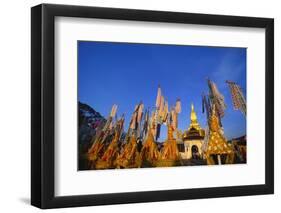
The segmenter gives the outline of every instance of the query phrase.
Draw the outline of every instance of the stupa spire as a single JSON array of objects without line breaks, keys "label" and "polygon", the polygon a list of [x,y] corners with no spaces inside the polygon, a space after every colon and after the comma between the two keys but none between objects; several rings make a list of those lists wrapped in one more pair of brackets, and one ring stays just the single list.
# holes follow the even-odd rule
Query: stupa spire
[{"label": "stupa spire", "polygon": [[191,120],[190,124],[189,129],[193,128],[197,130],[201,129],[201,128],[197,120],[197,117],[196,112],[195,112],[193,103],[192,102],[191,107],[190,122]]},{"label": "stupa spire", "polygon": [[198,123],[197,120],[197,116],[195,111],[194,110],[194,106],[192,102],[191,107],[191,112],[190,119],[192,123]]}]

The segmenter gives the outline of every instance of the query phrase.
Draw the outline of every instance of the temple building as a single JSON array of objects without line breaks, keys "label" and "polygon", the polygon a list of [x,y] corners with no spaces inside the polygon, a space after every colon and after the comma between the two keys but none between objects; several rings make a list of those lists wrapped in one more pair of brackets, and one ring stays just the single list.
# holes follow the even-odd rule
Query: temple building
[{"label": "temple building", "polygon": [[205,134],[205,130],[200,127],[200,125],[197,120],[197,116],[192,103],[191,107],[190,122],[190,124],[187,130],[183,133],[182,138],[182,142],[178,142],[178,148],[182,159],[201,159],[203,158],[202,147],[204,140]]}]

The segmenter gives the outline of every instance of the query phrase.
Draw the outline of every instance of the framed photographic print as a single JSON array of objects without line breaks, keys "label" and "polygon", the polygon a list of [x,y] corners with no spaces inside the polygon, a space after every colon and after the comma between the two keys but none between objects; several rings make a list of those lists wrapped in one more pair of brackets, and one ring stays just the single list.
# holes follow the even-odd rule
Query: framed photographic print
[{"label": "framed photographic print", "polygon": [[274,188],[274,20],[269,18],[245,17],[107,8],[42,4],[31,8],[32,77],[31,204],[41,208],[51,208],[144,202],[266,194],[273,194]]}]

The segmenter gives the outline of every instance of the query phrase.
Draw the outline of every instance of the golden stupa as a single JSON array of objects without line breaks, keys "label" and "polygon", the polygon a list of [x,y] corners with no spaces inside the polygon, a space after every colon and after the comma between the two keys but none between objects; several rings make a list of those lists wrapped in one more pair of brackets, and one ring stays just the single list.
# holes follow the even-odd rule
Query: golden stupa
[{"label": "golden stupa", "polygon": [[196,113],[194,109],[194,105],[192,103],[191,105],[190,122],[190,124],[187,130],[184,132],[183,137],[182,137],[184,141],[189,139],[195,137],[195,136],[201,139],[204,139],[205,135],[205,130],[201,128],[201,127],[197,119],[197,117]]},{"label": "golden stupa", "polygon": [[191,109],[190,120],[190,122],[191,120],[190,125],[188,129],[189,131],[192,127],[193,128],[197,130],[200,130],[201,128],[197,120],[197,116],[195,110],[194,111],[194,106],[195,105],[191,104]]},{"label": "golden stupa", "polygon": [[205,155],[206,155],[207,163],[208,165],[221,164],[229,164],[233,163],[234,157],[234,153],[231,145],[227,143],[227,142],[221,130],[221,128],[219,124],[219,120],[215,112],[215,107],[214,107],[209,121],[209,125],[210,131],[208,144],[207,149]]}]

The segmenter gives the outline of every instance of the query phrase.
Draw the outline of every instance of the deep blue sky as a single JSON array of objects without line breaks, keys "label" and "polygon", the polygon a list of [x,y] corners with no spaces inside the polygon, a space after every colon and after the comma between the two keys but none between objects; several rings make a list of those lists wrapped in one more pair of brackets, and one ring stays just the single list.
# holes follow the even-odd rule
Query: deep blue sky
[{"label": "deep blue sky", "polygon": [[[102,114],[105,117],[107,117],[113,104],[118,104],[118,115],[125,113],[126,129],[132,113],[136,104],[142,101],[146,107],[154,108],[158,85],[160,85],[163,93],[170,106],[175,103],[177,98],[180,98],[182,103],[182,111],[179,117],[179,129],[184,130],[188,127],[190,120],[190,104],[194,104],[199,122],[202,127],[206,127],[206,115],[202,114],[201,99],[202,92],[208,93],[208,89],[206,79],[208,77],[217,84],[219,91],[224,95],[227,107],[222,123],[225,131],[225,135],[228,139],[240,136],[246,133],[246,120],[240,111],[233,110],[229,88],[224,80],[229,80],[237,82],[243,89],[245,96],[246,84],[246,48],[238,48],[168,45],[120,43],[108,42],[100,42],[78,41],[78,97],[79,101],[86,103]],[[162,130],[160,139],[165,138],[167,132]]]}]

